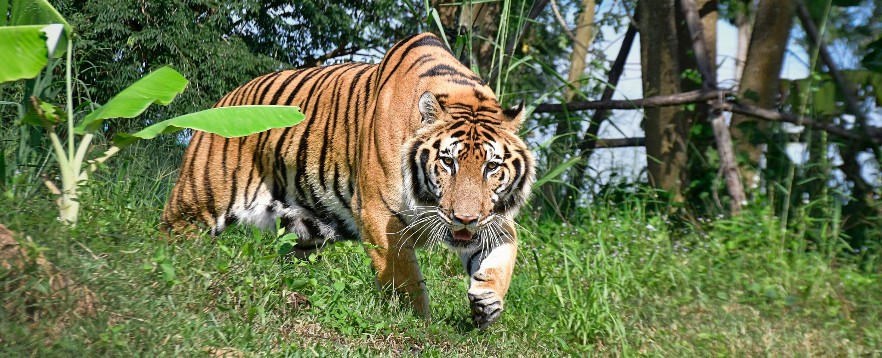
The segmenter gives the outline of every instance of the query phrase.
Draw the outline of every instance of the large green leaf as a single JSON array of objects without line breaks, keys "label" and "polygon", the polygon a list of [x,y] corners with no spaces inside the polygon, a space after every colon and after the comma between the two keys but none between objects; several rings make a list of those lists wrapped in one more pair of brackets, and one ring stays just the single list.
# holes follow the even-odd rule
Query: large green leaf
[{"label": "large green leaf", "polygon": [[133,134],[119,134],[114,137],[114,146],[123,147],[142,139],[151,139],[161,134],[174,132],[188,128],[217,134],[228,138],[250,135],[270,129],[290,127],[302,121],[305,116],[299,111],[299,107],[287,106],[243,106],[214,108],[173,118],[153,125]]},{"label": "large green leaf", "polygon": [[181,74],[169,67],[163,67],[145,76],[112,98],[103,106],[87,115],[81,124],[76,127],[76,133],[81,134],[98,130],[105,119],[118,118],[133,118],[141,114],[152,104],[168,105],[178,94],[182,93],[188,82]]},{"label": "large green leaf", "polygon": [[[15,26],[41,25],[58,24],[62,25],[64,30],[56,36],[49,36],[54,45],[50,47],[50,51],[55,50],[51,54],[56,57],[60,57],[66,50],[67,37],[72,35],[73,31],[72,27],[60,13],[46,0],[0,0],[0,10],[8,10],[10,15],[8,26]],[[6,16],[7,11],[2,11],[3,19],[0,23],[0,25],[6,25]],[[56,50],[54,44],[62,44]]]},{"label": "large green leaf", "polygon": [[22,79],[32,78],[38,75],[48,62],[48,49],[45,41],[46,35],[43,31],[45,25],[0,27],[0,65],[0,83]]},{"label": "large green leaf", "polygon": [[46,0],[12,0],[9,4],[11,16],[9,25],[15,26],[24,25],[35,25],[58,24],[64,25],[65,30],[69,35],[73,32],[72,28],[63,16]]}]

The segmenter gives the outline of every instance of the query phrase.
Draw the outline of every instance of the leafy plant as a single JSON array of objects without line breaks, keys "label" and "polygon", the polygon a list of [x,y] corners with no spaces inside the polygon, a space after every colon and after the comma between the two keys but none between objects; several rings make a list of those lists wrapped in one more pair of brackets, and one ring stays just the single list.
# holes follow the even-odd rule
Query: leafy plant
[{"label": "leafy plant", "polygon": [[[52,66],[48,66],[51,56],[60,54],[55,48],[60,38],[66,40],[65,79],[67,103],[65,109],[32,96],[25,103],[29,110],[20,118],[23,124],[41,126],[46,130],[52,145],[52,154],[60,169],[61,188],[48,178],[43,180],[51,191],[60,197],[58,203],[60,218],[64,223],[76,224],[80,206],[79,199],[80,187],[101,164],[127,146],[141,139],[150,139],[162,134],[176,132],[187,128],[209,132],[228,137],[244,136],[274,128],[288,127],[300,122],[304,117],[297,107],[281,106],[252,106],[232,108],[216,108],[177,117],[157,123],[133,134],[116,134],[112,145],[96,158],[86,160],[93,138],[103,127],[103,122],[108,119],[137,117],[153,104],[167,105],[186,88],[188,81],[178,72],[168,67],[163,67],[145,76],[115,96],[104,105],[92,111],[76,126],[73,105],[71,66],[73,30],[46,0],[32,1],[12,1],[10,26],[0,28],[0,60],[13,65],[0,67],[0,82],[34,78],[44,71],[50,76]],[[67,142],[63,142],[56,129],[60,124],[67,124]]]}]

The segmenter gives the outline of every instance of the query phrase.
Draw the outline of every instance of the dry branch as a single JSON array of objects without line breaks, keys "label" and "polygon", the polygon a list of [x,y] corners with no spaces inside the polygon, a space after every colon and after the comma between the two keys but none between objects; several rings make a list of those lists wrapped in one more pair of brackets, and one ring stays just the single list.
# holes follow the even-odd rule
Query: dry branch
[{"label": "dry branch", "polygon": [[[797,116],[773,110],[764,109],[749,105],[739,104],[726,98],[734,93],[729,90],[723,90],[709,91],[697,90],[671,95],[655,96],[632,100],[588,101],[578,101],[567,104],[542,104],[536,107],[535,113],[561,112],[565,110],[573,111],[595,109],[635,109],[647,107],[657,107],[681,105],[711,101],[717,103],[712,103],[717,109],[749,116],[762,120],[774,122],[785,122],[797,125],[802,125],[821,130],[845,139],[860,140],[862,136],[853,131],[828,123],[818,122],[806,117]],[[878,144],[882,143],[882,128],[872,127],[865,127],[868,137]],[[719,102],[713,100],[723,97],[725,101]]]},{"label": "dry branch", "polygon": [[[846,139],[859,140],[863,137],[854,131],[848,130],[829,123],[818,122],[806,117],[797,116],[780,112],[773,110],[764,109],[752,106],[727,102],[716,105],[722,110],[749,116],[759,119],[774,122],[783,122],[810,127],[814,129],[822,130],[834,135]],[[879,128],[871,127],[865,128],[868,136],[876,143],[882,143],[882,132]]]},{"label": "dry branch", "polygon": [[630,100],[610,100],[588,101],[575,101],[568,103],[547,103],[538,105],[532,113],[548,113],[587,110],[602,109],[632,109],[654,107],[661,107],[681,105],[709,101],[721,98],[725,98],[734,94],[734,92],[727,90],[715,90],[711,91],[698,90],[668,95],[662,95]]},{"label": "dry branch", "polygon": [[632,138],[624,138],[602,139],[595,139],[595,148],[608,148],[631,147],[636,147],[645,146],[645,137],[636,137]]}]

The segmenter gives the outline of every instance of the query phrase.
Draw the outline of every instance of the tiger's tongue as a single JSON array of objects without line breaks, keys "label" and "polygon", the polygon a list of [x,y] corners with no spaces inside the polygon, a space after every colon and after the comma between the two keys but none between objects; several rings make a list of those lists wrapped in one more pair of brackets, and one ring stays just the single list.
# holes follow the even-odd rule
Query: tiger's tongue
[{"label": "tiger's tongue", "polygon": [[471,240],[472,236],[472,233],[466,229],[460,229],[462,230],[454,231],[453,233],[454,240],[465,241]]}]

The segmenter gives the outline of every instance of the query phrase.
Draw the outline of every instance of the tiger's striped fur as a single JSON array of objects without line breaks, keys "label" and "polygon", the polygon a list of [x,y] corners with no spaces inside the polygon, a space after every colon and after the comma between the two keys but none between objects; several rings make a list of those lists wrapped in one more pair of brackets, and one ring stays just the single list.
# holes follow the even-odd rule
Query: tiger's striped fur
[{"label": "tiger's striped fur", "polygon": [[417,264],[414,247],[441,242],[458,253],[472,280],[468,294],[475,322],[482,329],[497,319],[501,313],[517,251],[513,218],[528,196],[534,179],[534,159],[516,133],[523,118],[523,108],[502,109],[491,89],[452,56],[442,41],[432,34],[419,34],[395,44],[378,65],[352,63],[299,70],[282,71],[264,75],[231,92],[217,103],[217,107],[253,104],[299,105],[306,118],[300,125],[232,139],[201,132],[194,133],[176,183],[161,218],[167,230],[183,233],[203,224],[215,236],[234,223],[245,223],[271,229],[279,218],[286,229],[299,235],[295,253],[304,256],[330,242],[345,239],[362,240],[377,272],[378,283],[409,295],[418,313],[428,316],[428,301],[424,281]]}]

